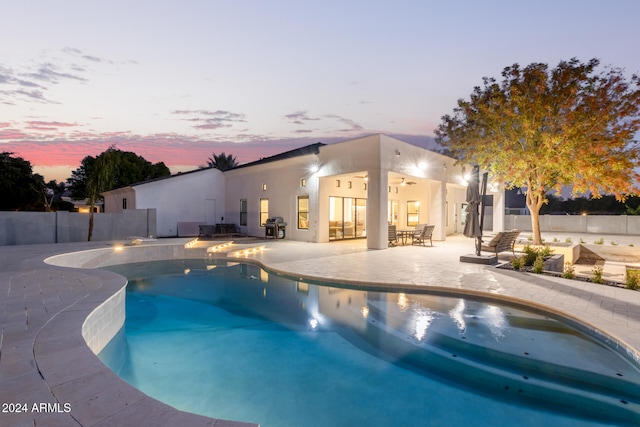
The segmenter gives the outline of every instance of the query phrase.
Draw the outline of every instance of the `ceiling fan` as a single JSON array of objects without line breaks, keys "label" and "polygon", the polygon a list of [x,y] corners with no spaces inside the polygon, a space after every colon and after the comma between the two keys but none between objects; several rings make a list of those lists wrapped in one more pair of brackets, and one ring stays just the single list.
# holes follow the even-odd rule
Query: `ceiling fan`
[{"label": "ceiling fan", "polygon": [[407,185],[411,185],[418,184],[414,181],[406,181],[405,178],[402,178],[400,184],[402,186]]}]

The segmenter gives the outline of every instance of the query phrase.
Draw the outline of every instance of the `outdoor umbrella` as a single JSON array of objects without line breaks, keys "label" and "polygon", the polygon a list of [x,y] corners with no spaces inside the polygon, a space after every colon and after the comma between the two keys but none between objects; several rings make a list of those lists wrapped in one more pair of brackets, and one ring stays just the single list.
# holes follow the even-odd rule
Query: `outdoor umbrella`
[{"label": "outdoor umbrella", "polygon": [[479,177],[479,165],[474,166],[468,185],[466,196],[467,207],[465,227],[463,233],[465,237],[472,237],[476,239],[476,255],[480,257],[481,247],[481,241],[482,231],[480,223],[479,208],[481,201]]}]

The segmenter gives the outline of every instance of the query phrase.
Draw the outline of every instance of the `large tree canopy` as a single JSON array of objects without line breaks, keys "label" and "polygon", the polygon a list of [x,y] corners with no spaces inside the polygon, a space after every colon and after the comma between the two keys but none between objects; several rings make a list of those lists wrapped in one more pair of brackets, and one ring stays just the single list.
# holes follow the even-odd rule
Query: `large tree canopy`
[{"label": "large tree canopy", "polygon": [[14,157],[12,152],[2,152],[0,155],[0,193],[2,196],[0,199],[0,210],[42,210],[43,206],[43,200],[44,180],[41,175],[33,173],[31,163],[20,157]]},{"label": "large tree canopy", "polygon": [[104,186],[99,189],[101,192],[123,187],[136,183],[148,180],[170,175],[170,171],[163,162],[153,164],[132,152],[123,151],[119,150],[114,147],[110,148],[96,157],[86,156],[82,161],[80,167],[72,172],[72,176],[67,181],[74,198],[81,199],[90,197],[87,186],[91,178],[92,174],[98,173],[96,166],[97,162],[101,164],[106,164],[104,157],[108,157],[108,164],[113,168],[113,172],[108,174],[108,182],[103,183]]},{"label": "large tree canopy", "polygon": [[571,186],[575,195],[589,193],[596,198],[604,194],[613,194],[620,200],[638,192],[636,184],[640,177],[634,170],[640,158],[640,149],[634,138],[640,127],[640,80],[636,74],[627,79],[621,69],[608,67],[598,73],[599,60],[593,59],[584,64],[574,58],[563,62],[550,71],[546,64],[534,63],[522,68],[517,64],[503,69],[501,82],[485,77],[482,86],[475,87],[469,100],[459,100],[453,114],[444,116],[436,132],[437,140],[444,149],[462,161],[473,162],[490,171],[493,178],[509,188],[520,187],[526,190],[526,203],[531,212],[534,242],[540,245],[539,212],[550,190],[560,190],[562,186]]}]

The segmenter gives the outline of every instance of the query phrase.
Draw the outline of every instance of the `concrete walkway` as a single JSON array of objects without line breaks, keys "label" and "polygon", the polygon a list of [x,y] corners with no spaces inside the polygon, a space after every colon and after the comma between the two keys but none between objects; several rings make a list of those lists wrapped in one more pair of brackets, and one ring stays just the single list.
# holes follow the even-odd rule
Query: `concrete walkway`
[{"label": "concrete walkway", "polygon": [[[123,382],[100,362],[83,341],[81,327],[88,314],[125,284],[121,276],[106,271],[59,267],[46,264],[43,260],[51,255],[76,251],[112,247],[114,243],[98,243],[0,247],[0,397],[1,404],[17,404],[0,413],[0,425],[23,426],[43,425],[50,426],[118,426],[123,425],[156,426],[182,425],[197,426],[239,426],[245,424],[205,418],[181,412],[148,397]],[[401,246],[379,251],[367,250],[363,241],[316,244],[287,241],[265,241],[266,250],[246,255],[235,250],[257,246],[252,243],[237,245],[216,256],[251,260],[261,263],[270,269],[296,276],[398,287],[428,289],[446,293],[488,294],[564,315],[589,329],[600,331],[625,349],[635,360],[640,360],[640,292],[583,282],[503,270],[459,262],[459,257],[473,252],[473,242],[461,236],[449,236],[446,242],[435,242],[433,247]],[[146,242],[142,245],[184,245],[185,239],[171,239],[155,242]],[[194,256],[199,257],[212,242],[202,242],[193,246]]]}]

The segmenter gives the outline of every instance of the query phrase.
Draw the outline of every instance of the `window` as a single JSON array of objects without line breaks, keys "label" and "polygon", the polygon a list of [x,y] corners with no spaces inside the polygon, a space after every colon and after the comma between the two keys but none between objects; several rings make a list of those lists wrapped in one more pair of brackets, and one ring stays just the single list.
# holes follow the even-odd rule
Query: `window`
[{"label": "window", "polygon": [[419,223],[419,219],[420,203],[419,201],[407,201],[407,226],[414,226]]},{"label": "window", "polygon": [[297,202],[298,212],[298,229],[309,229],[309,196],[298,196]]},{"label": "window", "polygon": [[240,226],[246,226],[247,224],[247,200],[245,199],[241,199],[240,202],[240,217],[239,222]]},{"label": "window", "polygon": [[122,209],[125,210],[127,209],[127,198],[123,198],[122,201]]},{"label": "window", "polygon": [[398,226],[399,210],[399,201],[397,200],[389,200],[388,203],[388,223],[394,225]]},{"label": "window", "polygon": [[266,198],[261,198],[260,201],[260,226],[264,226],[264,225],[269,217],[268,206],[268,199]]}]

